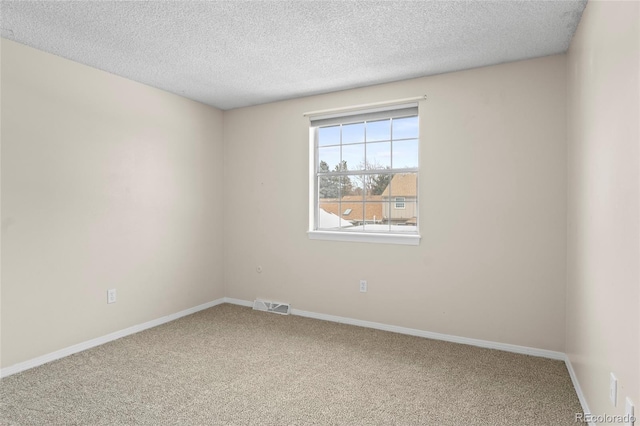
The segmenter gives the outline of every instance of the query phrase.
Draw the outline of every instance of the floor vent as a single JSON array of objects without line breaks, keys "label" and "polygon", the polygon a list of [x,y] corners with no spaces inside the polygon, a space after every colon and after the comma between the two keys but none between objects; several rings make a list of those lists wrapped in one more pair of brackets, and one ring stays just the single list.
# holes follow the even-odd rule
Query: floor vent
[{"label": "floor vent", "polygon": [[282,303],[266,301],[258,299],[256,299],[253,305],[253,309],[263,311],[276,313],[284,315],[290,315],[290,304],[286,303]]}]

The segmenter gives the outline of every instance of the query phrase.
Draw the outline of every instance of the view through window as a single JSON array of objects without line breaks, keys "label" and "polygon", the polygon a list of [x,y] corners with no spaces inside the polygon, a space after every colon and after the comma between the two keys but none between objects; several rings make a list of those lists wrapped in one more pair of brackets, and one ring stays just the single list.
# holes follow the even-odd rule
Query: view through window
[{"label": "view through window", "polygon": [[418,234],[418,155],[419,147],[418,110],[417,105],[404,105],[383,110],[358,112],[347,115],[311,119],[314,141],[315,187],[314,229],[320,231],[330,231],[366,233],[387,233]]}]

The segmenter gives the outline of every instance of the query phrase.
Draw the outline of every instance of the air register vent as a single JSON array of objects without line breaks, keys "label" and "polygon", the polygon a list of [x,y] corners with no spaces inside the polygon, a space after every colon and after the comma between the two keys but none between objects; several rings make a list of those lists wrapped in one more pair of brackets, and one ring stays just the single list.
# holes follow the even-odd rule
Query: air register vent
[{"label": "air register vent", "polygon": [[253,309],[256,310],[277,313],[277,314],[288,315],[290,314],[290,304],[286,303],[273,302],[256,299],[254,302]]}]

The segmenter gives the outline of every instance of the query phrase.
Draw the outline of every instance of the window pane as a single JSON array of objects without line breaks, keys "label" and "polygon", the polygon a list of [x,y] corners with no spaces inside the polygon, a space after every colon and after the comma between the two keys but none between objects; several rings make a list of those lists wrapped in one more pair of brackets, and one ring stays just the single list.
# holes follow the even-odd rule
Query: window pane
[{"label": "window pane", "polygon": [[360,225],[362,221],[362,202],[356,202],[343,199],[342,200],[334,199],[323,199],[319,201],[318,229],[331,230],[351,230],[356,225]]},{"label": "window pane", "polygon": [[406,173],[404,174],[395,174],[392,176],[388,191],[386,191],[383,197],[390,202],[386,207],[386,214],[385,218],[391,226],[391,232],[417,232],[417,173]]},{"label": "window pane", "polygon": [[391,119],[386,120],[367,122],[366,125],[366,137],[367,141],[387,141],[391,139]]},{"label": "window pane", "polygon": [[367,150],[366,154],[367,162],[367,169],[372,170],[379,169],[383,169],[391,167],[391,142],[378,142],[376,143],[370,143],[366,144]]},{"label": "window pane", "polygon": [[353,145],[346,145],[342,146],[342,159],[346,164],[346,170],[360,170],[364,169],[365,148],[365,144],[355,144]]},{"label": "window pane", "polygon": [[393,132],[393,139],[416,138],[418,137],[418,116],[404,118],[394,119],[392,124]]},{"label": "window pane", "polygon": [[[403,196],[392,196],[390,197],[383,197],[391,202],[384,204],[384,221],[390,225],[391,232],[417,232],[417,206],[416,197]],[[399,175],[395,175],[392,181],[392,188],[400,188],[403,182],[398,177]]]},{"label": "window pane", "polygon": [[382,174],[370,175],[366,175],[366,194],[369,199],[375,200],[375,197],[378,197],[377,201],[382,201],[381,197],[385,192],[391,179],[391,174],[381,173]]},{"label": "window pane", "polygon": [[318,229],[323,230],[337,230],[341,227],[339,226],[344,223],[336,213],[331,212],[327,210],[327,205],[320,204],[319,209],[317,225]]},{"label": "window pane", "polygon": [[374,230],[371,226],[377,225],[378,230],[388,231],[388,224],[385,229],[382,218],[382,202],[377,202],[371,203],[367,202],[363,203],[361,200],[357,203],[348,203],[346,204],[353,208],[351,215],[358,216],[353,218],[352,227],[345,230],[354,231],[363,231],[369,228],[369,230]]},{"label": "window pane", "polygon": [[417,199],[417,173],[399,173],[392,176],[390,184],[388,188],[389,190],[384,192],[383,195],[388,198],[393,202],[396,197],[404,197],[405,202],[414,201]]},{"label": "window pane", "polygon": [[363,199],[362,195],[350,195],[342,197],[342,218],[350,222],[354,227],[361,226],[363,222]]},{"label": "window pane", "polygon": [[383,215],[383,203],[379,201],[372,201],[371,202],[369,198],[365,203],[364,208],[364,214],[365,220],[367,224],[382,224],[384,220]]},{"label": "window pane", "polygon": [[347,195],[352,196],[357,196],[357,199],[361,201],[363,196],[365,180],[365,175],[352,175],[348,177],[349,181],[348,183],[351,189],[350,193],[344,193],[343,196]]},{"label": "window pane", "polygon": [[341,177],[320,176],[318,179],[319,192],[317,222],[317,229],[326,230],[338,230],[345,227],[351,227],[351,222],[341,219],[340,193],[343,182]]},{"label": "window pane", "polygon": [[335,145],[340,144],[340,126],[332,126],[330,127],[322,127],[318,129],[318,146]]},{"label": "window pane", "polygon": [[387,211],[386,207],[389,203],[384,203],[380,201],[367,201],[365,204],[365,224],[362,228],[363,231],[374,232],[389,232],[389,225],[385,219],[385,211]]},{"label": "window pane", "polygon": [[345,144],[364,142],[364,123],[355,123],[355,124],[342,125],[342,143]]},{"label": "window pane", "polygon": [[391,232],[417,232],[417,173],[399,173],[392,176],[388,189],[383,195],[384,200],[390,203],[385,206],[386,210],[385,220],[391,225]]},{"label": "window pane", "polygon": [[352,176],[337,176],[333,178],[339,183],[340,197],[344,197],[346,195],[353,195],[355,190],[357,192],[357,183]]},{"label": "window pane", "polygon": [[329,199],[337,201],[340,195],[340,185],[337,177],[333,176],[318,176],[318,187],[319,203],[323,203],[327,199]]},{"label": "window pane", "polygon": [[318,148],[318,173],[321,173],[331,171],[335,171],[340,161],[340,146],[336,146],[334,147]]},{"label": "window pane", "polygon": [[393,141],[393,168],[418,168],[418,139],[409,139],[411,140]]},{"label": "window pane", "polygon": [[396,208],[397,203],[393,202],[390,205],[390,222],[392,225],[392,230],[395,232],[417,232],[417,203],[414,201],[406,201],[402,204],[403,208]]}]

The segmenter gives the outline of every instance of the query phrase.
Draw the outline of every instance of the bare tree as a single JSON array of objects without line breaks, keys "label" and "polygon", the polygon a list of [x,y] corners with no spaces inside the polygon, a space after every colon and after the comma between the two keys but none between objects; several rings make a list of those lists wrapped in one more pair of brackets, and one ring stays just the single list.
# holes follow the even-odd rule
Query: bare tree
[{"label": "bare tree", "polygon": [[[365,195],[381,195],[387,187],[391,179],[391,174],[389,173],[382,172],[379,174],[363,174],[354,176],[354,180],[356,183],[356,188],[353,192],[360,192],[364,191]],[[383,166],[377,161],[372,162],[368,161],[366,162],[362,161],[359,165],[359,169],[368,171],[373,170],[388,170],[389,166]],[[360,190],[357,188],[363,188]]]}]

